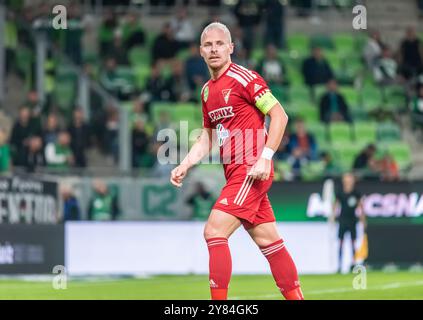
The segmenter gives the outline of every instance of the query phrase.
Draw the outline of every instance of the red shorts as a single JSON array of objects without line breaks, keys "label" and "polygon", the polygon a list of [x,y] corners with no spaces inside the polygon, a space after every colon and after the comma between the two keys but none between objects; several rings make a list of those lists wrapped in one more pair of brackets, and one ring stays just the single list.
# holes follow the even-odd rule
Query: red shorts
[{"label": "red shorts", "polygon": [[247,169],[251,168],[244,165],[239,165],[231,174],[222,190],[220,195],[213,207],[215,209],[222,211],[240,218],[245,229],[249,229],[257,225],[268,222],[275,222],[275,217],[267,193],[272,184],[273,178],[273,165],[271,175],[267,181],[254,180],[247,175]]}]

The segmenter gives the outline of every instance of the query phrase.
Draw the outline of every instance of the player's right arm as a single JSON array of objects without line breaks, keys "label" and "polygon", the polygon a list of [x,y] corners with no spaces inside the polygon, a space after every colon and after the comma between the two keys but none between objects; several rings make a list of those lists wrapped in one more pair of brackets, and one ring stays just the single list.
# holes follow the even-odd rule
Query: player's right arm
[{"label": "player's right arm", "polygon": [[212,148],[212,129],[210,128],[204,127],[200,135],[197,140],[191,148],[189,152],[180,165],[173,169],[171,173],[170,182],[174,185],[178,187],[182,187],[182,181],[185,177],[189,169],[200,161],[209,153]]}]

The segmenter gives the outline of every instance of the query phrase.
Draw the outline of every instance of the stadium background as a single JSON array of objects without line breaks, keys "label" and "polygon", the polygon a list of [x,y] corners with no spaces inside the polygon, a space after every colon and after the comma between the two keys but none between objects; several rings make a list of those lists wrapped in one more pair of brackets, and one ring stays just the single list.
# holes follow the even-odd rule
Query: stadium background
[{"label": "stadium background", "polygon": [[[167,180],[173,165],[159,165],[156,154],[162,144],[156,138],[161,128],[173,128],[182,137],[181,121],[188,121],[189,130],[201,127],[200,88],[209,75],[195,49],[203,25],[219,19],[230,27],[236,48],[233,60],[262,74],[290,117],[290,126],[275,157],[276,178],[270,194],[281,232],[298,264],[305,291],[312,298],[422,298],[423,259],[422,136],[423,94],[422,1],[356,1],[350,0],[270,1],[202,0],[132,1],[66,1],[59,3],[67,8],[67,30],[52,29],[54,1],[0,1],[0,168],[1,172],[0,249],[1,298],[50,298],[181,298],[207,298],[207,250],[201,235],[205,214],[225,181],[219,165],[201,165],[191,172],[182,190],[172,188]],[[341,174],[353,168],[360,178],[359,187],[365,195],[368,220],[368,254],[363,250],[371,290],[358,292],[351,289],[351,275],[347,274],[351,257],[345,256],[342,275],[333,275],[337,268],[336,226],[328,222],[331,202]],[[256,275],[268,272],[267,265],[246,235],[239,230],[231,241],[234,263],[233,298],[277,298],[269,276]],[[51,283],[42,277],[26,278],[22,275],[51,275],[55,265],[64,265],[71,280],[67,294],[51,289]],[[295,146],[298,119],[304,121],[311,149],[300,154]],[[367,30],[354,30],[352,7],[362,3],[367,9]],[[327,102],[327,82],[336,78],[339,95],[336,115]],[[415,41],[402,42],[409,27],[414,27],[421,53],[410,52]],[[376,149],[360,166],[355,159],[372,143]],[[320,48],[324,59],[316,64],[309,57]],[[363,231],[360,225],[357,247],[361,247]],[[138,279],[120,280],[121,276],[142,277]],[[182,291],[177,283],[191,283]],[[249,282],[256,284],[257,292],[252,293]],[[104,290],[100,295],[90,283]]]}]

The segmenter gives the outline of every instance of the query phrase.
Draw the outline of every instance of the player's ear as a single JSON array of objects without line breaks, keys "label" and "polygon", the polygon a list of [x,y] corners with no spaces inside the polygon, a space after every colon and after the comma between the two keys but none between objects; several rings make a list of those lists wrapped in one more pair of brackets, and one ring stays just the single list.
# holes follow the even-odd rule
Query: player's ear
[{"label": "player's ear", "polygon": [[233,54],[234,48],[234,44],[232,43],[230,43],[230,54]]}]

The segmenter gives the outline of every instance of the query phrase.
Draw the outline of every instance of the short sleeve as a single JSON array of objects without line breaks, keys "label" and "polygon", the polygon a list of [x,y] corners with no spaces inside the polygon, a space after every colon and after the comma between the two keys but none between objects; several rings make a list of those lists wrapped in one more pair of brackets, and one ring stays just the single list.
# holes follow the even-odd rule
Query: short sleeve
[{"label": "short sleeve", "polygon": [[274,105],[278,103],[278,101],[273,95],[264,79],[257,73],[253,72],[254,76],[255,76],[253,80],[249,82],[247,86],[245,87],[247,95],[248,101],[252,104],[256,106],[263,114],[267,114],[267,113]]},{"label": "short sleeve", "polygon": [[201,95],[202,108],[203,120],[203,128],[210,128],[212,127],[211,124],[210,118],[209,118],[206,105],[206,101],[208,97],[208,88],[207,84],[202,88]]}]

